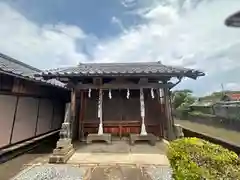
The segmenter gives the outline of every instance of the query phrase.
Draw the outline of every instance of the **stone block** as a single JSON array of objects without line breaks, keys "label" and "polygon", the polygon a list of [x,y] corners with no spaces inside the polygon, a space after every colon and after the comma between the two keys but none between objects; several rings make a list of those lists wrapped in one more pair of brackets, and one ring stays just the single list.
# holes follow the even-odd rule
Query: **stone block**
[{"label": "stone block", "polygon": [[65,153],[59,154],[55,154],[51,155],[49,159],[49,163],[63,164],[67,162],[70,157],[74,154],[75,150],[72,148],[73,149],[68,149],[70,150],[63,152]]},{"label": "stone block", "polygon": [[182,128],[179,124],[175,124],[174,127],[174,133],[176,138],[180,138],[184,137],[184,132],[183,134]]},{"label": "stone block", "polygon": [[150,145],[154,145],[153,146],[156,144],[157,138],[156,136],[150,133],[146,134],[148,135],[134,134],[130,134],[129,138],[130,144],[130,145],[134,145],[136,141],[148,141]]},{"label": "stone block", "polygon": [[105,133],[103,134],[88,134],[86,142],[88,144],[93,142],[94,141],[104,141],[108,144],[111,144],[112,140],[111,138],[111,134]]},{"label": "stone block", "polygon": [[49,159],[49,163],[66,163],[68,159],[72,156],[75,151],[72,144],[71,145],[71,140],[67,139],[60,139],[57,143],[57,147],[53,150],[53,154],[51,155]]}]

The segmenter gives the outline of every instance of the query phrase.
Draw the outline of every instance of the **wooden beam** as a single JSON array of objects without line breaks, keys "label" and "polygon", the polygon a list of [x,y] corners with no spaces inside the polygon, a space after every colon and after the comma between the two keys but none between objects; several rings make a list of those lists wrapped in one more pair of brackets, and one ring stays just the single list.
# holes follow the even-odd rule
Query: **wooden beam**
[{"label": "wooden beam", "polygon": [[84,91],[80,91],[80,104],[79,119],[79,127],[78,132],[79,132],[78,136],[80,141],[83,137],[84,132],[83,131],[83,118],[85,106],[84,100],[85,101]]},{"label": "wooden beam", "polygon": [[54,100],[51,101],[53,107],[52,108],[52,115],[51,122],[50,129],[53,130],[52,128],[53,128],[54,119],[54,115],[55,111],[54,113],[55,109],[55,107],[54,109],[55,105]]},{"label": "wooden beam", "polygon": [[41,98],[38,98],[37,112],[36,121],[35,125],[34,136],[37,136],[37,129],[38,125],[39,117],[40,108]]},{"label": "wooden beam", "polygon": [[140,84],[147,84],[148,82],[148,78],[140,78],[139,83]]},{"label": "wooden beam", "polygon": [[103,85],[102,84],[103,82],[102,78],[93,78],[93,84],[97,86]]},{"label": "wooden beam", "polygon": [[142,88],[146,89],[151,88],[157,89],[162,88],[173,88],[171,87],[175,85],[172,83],[161,84],[159,83],[147,83],[145,84],[105,84],[101,85],[85,84],[78,84],[74,87],[78,90],[85,89],[117,89],[138,89]]},{"label": "wooden beam", "polygon": [[172,140],[174,139],[173,124],[174,126],[173,122],[170,102],[169,91],[169,89],[165,88],[164,89],[164,94],[165,110],[166,115],[167,119],[166,117],[167,123],[166,121],[167,132],[167,136],[168,140]]}]

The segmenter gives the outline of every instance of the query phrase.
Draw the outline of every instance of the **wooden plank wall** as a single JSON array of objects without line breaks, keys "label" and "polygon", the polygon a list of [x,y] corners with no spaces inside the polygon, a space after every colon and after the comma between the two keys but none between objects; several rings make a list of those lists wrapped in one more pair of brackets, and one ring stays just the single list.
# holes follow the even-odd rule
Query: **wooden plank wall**
[{"label": "wooden plank wall", "polygon": [[[139,91],[131,91],[129,100],[126,97],[126,90],[120,91],[112,91],[112,99],[109,99],[108,95],[108,91],[104,91],[103,104],[103,120],[104,132],[108,133],[112,133],[113,135],[122,136],[127,135],[130,133],[140,133],[141,121],[140,112],[140,108]],[[151,98],[150,91],[145,92],[145,109],[146,113],[145,122],[147,131],[161,137],[163,136],[164,123],[165,115],[163,108],[158,101],[157,94],[154,100]],[[85,137],[88,133],[97,133],[99,121],[97,117],[97,107],[98,95],[96,91],[94,91],[91,98],[86,97],[85,102],[85,106],[84,111],[82,119],[84,133]]]},{"label": "wooden plank wall", "polygon": [[59,91],[58,93],[59,89],[52,87],[42,87],[35,83],[13,78],[14,77],[8,77],[9,79],[13,79],[13,85],[5,84],[1,80],[0,93],[0,130],[1,134],[0,139],[0,149],[12,144],[14,144],[57,129],[60,128],[64,117],[64,109],[65,103],[63,99],[58,99],[52,96],[53,91],[55,91],[57,95],[63,93]]}]

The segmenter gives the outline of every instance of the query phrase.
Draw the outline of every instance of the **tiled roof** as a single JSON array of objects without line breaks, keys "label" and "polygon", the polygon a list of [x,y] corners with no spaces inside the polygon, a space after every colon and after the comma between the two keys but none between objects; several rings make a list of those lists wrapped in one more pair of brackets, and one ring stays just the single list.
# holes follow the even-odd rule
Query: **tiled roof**
[{"label": "tiled roof", "polygon": [[213,106],[216,102],[212,101],[195,101],[194,103],[189,106],[194,107],[209,107]]},{"label": "tiled roof", "polygon": [[236,100],[234,101],[239,100],[240,100],[240,94],[233,94],[235,93],[232,94],[228,93],[230,94],[225,94],[232,100]]},{"label": "tiled roof", "polygon": [[35,77],[34,74],[37,74],[42,72],[42,71],[38,69],[28,65],[10,57],[0,53],[0,72],[15,76],[28,80],[37,82],[49,85],[60,87],[64,87],[66,85],[62,83],[61,82],[54,79],[47,80],[47,81],[45,80],[41,77]]},{"label": "tiled roof", "polygon": [[49,70],[42,73],[42,76],[56,77],[63,76],[93,76],[112,75],[110,76],[119,75],[134,75],[132,74],[139,75],[149,75],[153,74],[158,75],[163,75],[176,76],[181,75],[192,78],[196,79],[199,76],[204,76],[204,73],[191,69],[169,66],[164,65],[159,62],[140,62],[136,63],[88,63],[82,64],[82,63],[77,66],[71,67],[61,68]]},{"label": "tiled roof", "polygon": [[240,27],[240,11],[237,12],[229,16],[225,21],[225,25],[233,27]]}]

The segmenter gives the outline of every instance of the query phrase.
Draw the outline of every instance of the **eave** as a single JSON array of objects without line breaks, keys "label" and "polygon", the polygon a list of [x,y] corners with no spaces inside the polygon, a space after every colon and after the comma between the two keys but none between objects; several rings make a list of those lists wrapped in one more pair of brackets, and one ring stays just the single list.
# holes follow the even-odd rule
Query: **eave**
[{"label": "eave", "polygon": [[229,16],[225,21],[225,25],[229,27],[240,27],[240,11],[237,12]]}]

